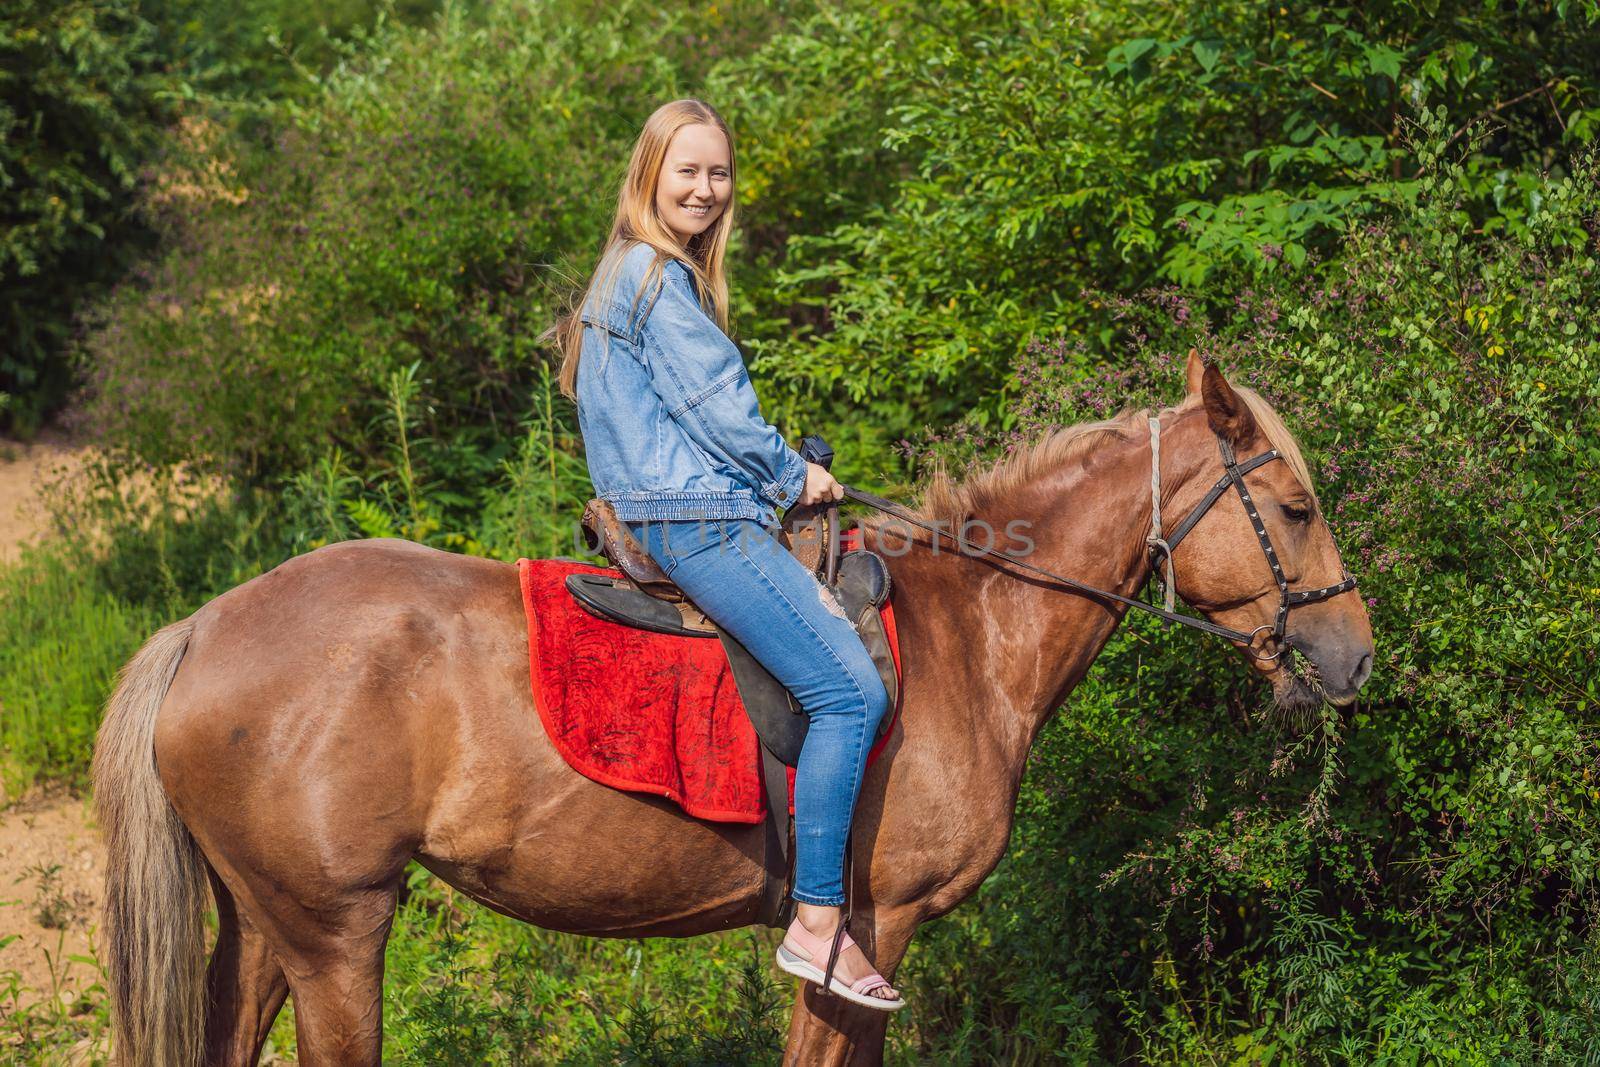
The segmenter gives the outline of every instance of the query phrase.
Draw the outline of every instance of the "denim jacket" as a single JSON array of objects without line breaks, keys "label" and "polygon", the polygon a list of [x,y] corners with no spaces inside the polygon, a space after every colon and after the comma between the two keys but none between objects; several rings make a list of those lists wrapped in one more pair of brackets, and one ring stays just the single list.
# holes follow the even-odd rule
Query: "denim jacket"
[{"label": "denim jacket", "polygon": [[806,463],[760,415],[758,400],[738,348],[700,306],[690,269],[676,259],[664,264],[659,282],[639,293],[655,252],[648,244],[634,243],[623,252],[613,297],[604,303],[592,292],[579,315],[584,324],[577,382],[578,412],[589,472],[597,495],[611,503],[621,521],[750,518],[768,525],[776,521],[774,508],[795,504],[805,483]]}]

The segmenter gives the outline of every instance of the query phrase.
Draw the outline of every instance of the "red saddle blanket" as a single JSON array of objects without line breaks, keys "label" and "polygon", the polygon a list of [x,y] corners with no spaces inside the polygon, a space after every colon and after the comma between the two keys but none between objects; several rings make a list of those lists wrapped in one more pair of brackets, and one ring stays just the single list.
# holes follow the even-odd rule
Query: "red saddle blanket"
[{"label": "red saddle blanket", "polygon": [[[616,570],[565,561],[520,559],[517,563],[528,626],[532,693],[540,718],[555,748],[572,767],[592,780],[617,788],[668,797],[691,815],[708,820],[755,824],[764,819],[766,806],[761,778],[759,742],[742,703],[720,640],[659,634],[603,620],[584,610],[565,588],[564,579],[572,573],[618,574]],[[898,672],[900,661],[892,610],[887,603],[881,611]],[[888,736],[887,730],[868,758],[875,759]],[[791,807],[794,771],[789,769]]]}]

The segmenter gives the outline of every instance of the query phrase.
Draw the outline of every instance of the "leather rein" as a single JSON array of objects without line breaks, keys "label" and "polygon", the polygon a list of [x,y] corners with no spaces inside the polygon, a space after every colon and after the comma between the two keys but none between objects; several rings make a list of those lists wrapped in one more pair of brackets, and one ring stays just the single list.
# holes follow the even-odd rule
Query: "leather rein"
[{"label": "leather rein", "polygon": [[[1244,475],[1282,456],[1275,448],[1239,463],[1230,442],[1218,435],[1217,439],[1225,472],[1169,536],[1163,536],[1160,503],[1160,428],[1158,418],[1149,418],[1152,454],[1151,469],[1152,529],[1146,540],[1154,564],[1164,566],[1165,607],[1158,607],[1138,599],[1095,587],[1034,565],[1012,554],[968,543],[960,537],[924,521],[893,501],[843,484],[844,495],[926,531],[951,540],[963,555],[988,556],[1045,578],[1069,590],[1143,611],[1166,623],[1186,626],[1241,644],[1252,658],[1266,664],[1278,659],[1291,644],[1285,629],[1290,608],[1316,603],[1355,589],[1357,583],[1340,561],[1343,579],[1336,584],[1313,590],[1291,591],[1274,547],[1244,481]],[[1274,575],[1280,598],[1274,622],[1246,632],[1175,611],[1175,586],[1171,553],[1230,487],[1235,487]],[[1265,656],[1257,640],[1264,632],[1276,650]]]}]

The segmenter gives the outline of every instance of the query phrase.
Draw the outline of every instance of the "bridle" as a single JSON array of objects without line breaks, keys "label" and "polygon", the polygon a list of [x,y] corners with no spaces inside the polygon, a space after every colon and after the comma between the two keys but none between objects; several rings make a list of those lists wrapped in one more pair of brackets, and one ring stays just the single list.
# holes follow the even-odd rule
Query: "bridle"
[{"label": "bridle", "polygon": [[[1343,581],[1320,589],[1291,592],[1274,547],[1244,481],[1244,475],[1282,456],[1275,448],[1239,463],[1229,440],[1217,436],[1225,474],[1167,537],[1163,537],[1160,504],[1160,420],[1149,418],[1151,441],[1152,528],[1147,540],[1154,570],[1164,565],[1165,607],[1157,606],[1107,590],[1103,590],[1031,564],[1013,554],[967,543],[962,537],[925,522],[891,500],[845,485],[844,495],[937,536],[951,540],[964,555],[987,556],[1045,578],[1071,591],[1138,609],[1167,623],[1186,626],[1242,644],[1252,659],[1266,664],[1277,660],[1291,644],[1286,629],[1289,609],[1316,603],[1355,589],[1357,583],[1340,561]],[[1274,621],[1246,632],[1176,611],[1172,552],[1231,485],[1236,488],[1275,578],[1280,601]],[[1258,639],[1265,631],[1276,650],[1269,656],[1258,651]]]},{"label": "bridle", "polygon": [[[1234,640],[1243,642],[1247,654],[1259,662],[1271,662],[1279,658],[1289,646],[1286,631],[1288,613],[1291,608],[1322,601],[1356,588],[1356,582],[1341,562],[1342,581],[1320,589],[1291,592],[1276,552],[1244,480],[1244,475],[1282,456],[1273,448],[1239,464],[1231,442],[1218,434],[1217,439],[1225,472],[1169,537],[1163,537],[1160,504],[1160,423],[1152,416],[1149,420],[1152,454],[1151,481],[1152,503],[1152,528],[1147,540],[1154,566],[1159,561],[1164,567],[1165,611],[1173,612],[1175,592],[1172,552],[1231,485],[1236,489],[1272,572],[1279,592],[1279,603],[1273,624],[1262,625],[1247,633],[1232,630]],[[1270,656],[1257,653],[1257,637],[1264,632],[1268,634],[1276,650]]]}]

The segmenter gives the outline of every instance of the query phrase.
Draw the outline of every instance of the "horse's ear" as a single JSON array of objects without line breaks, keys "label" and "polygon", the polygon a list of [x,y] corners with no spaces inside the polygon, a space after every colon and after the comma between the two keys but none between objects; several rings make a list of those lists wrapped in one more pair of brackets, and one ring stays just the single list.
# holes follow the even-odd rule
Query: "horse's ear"
[{"label": "horse's ear", "polygon": [[1205,366],[1204,362],[1198,354],[1197,349],[1191,348],[1188,353],[1185,370],[1186,378],[1186,396],[1192,397],[1200,393]]},{"label": "horse's ear", "polygon": [[1237,448],[1246,446],[1256,433],[1256,423],[1252,414],[1215,366],[1209,365],[1204,367],[1200,390],[1209,424],[1213,432],[1227,440]]}]

